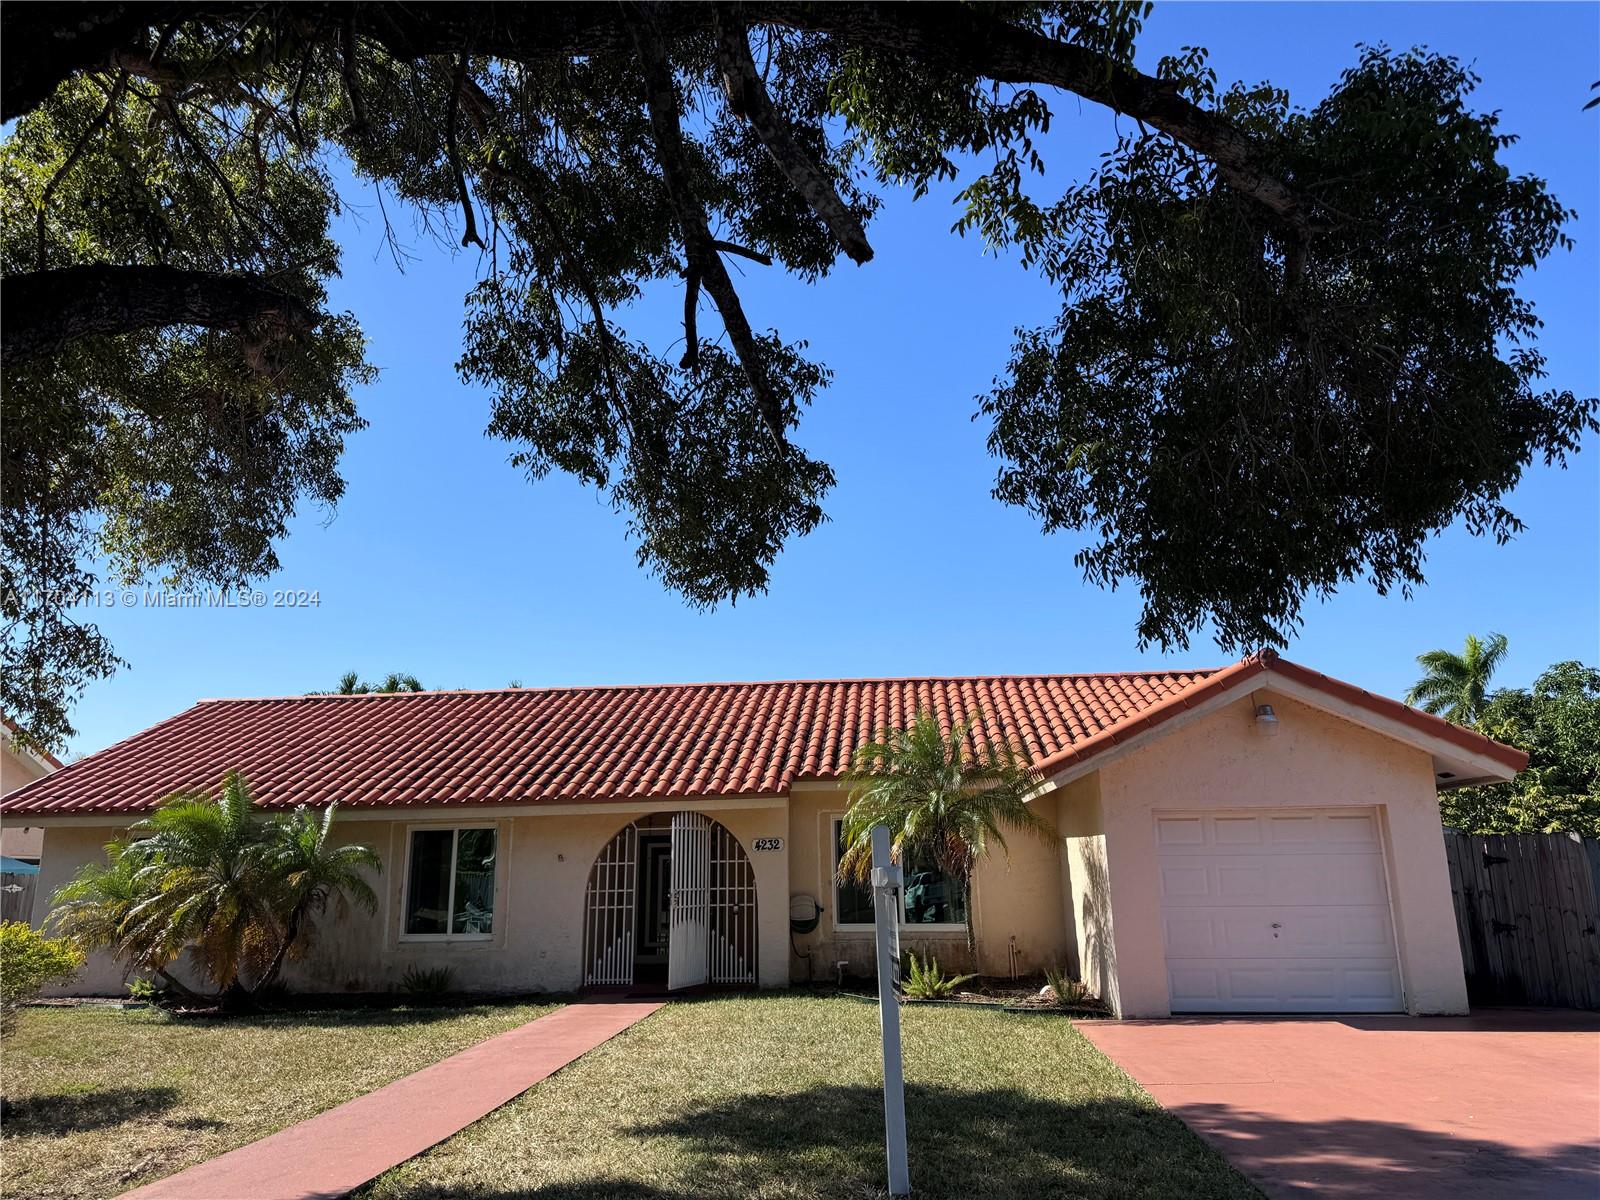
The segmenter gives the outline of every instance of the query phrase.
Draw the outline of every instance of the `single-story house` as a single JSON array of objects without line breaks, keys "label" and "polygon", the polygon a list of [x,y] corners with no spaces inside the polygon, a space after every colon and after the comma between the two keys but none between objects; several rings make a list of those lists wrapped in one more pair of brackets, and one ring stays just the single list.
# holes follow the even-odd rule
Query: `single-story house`
[{"label": "single-story house", "polygon": [[[3,798],[3,817],[45,828],[38,920],[51,892],[175,789],[216,788],[226,770],[240,770],[265,809],[341,804],[341,837],[375,846],[384,861],[378,912],[328,918],[288,981],[303,990],[388,991],[410,966],[450,966],[457,987],[509,991],[703,984],[775,986],[871,971],[870,896],[835,876],[847,768],[854,748],[926,710],[948,724],[979,713],[984,733],[1026,752],[1042,781],[1031,802],[1059,831],[1053,842],[1020,837],[981,863],[971,891],[979,970],[1001,976],[1064,965],[1125,1017],[1220,1011],[1462,1013],[1467,1005],[1437,803],[1437,788],[1509,779],[1526,764],[1520,751],[1264,652],[1221,669],[1094,674],[523,689],[207,701]],[[967,970],[961,895],[929,864],[904,863],[903,944]],[[118,968],[100,960],[75,985],[82,992],[120,992]]]}]

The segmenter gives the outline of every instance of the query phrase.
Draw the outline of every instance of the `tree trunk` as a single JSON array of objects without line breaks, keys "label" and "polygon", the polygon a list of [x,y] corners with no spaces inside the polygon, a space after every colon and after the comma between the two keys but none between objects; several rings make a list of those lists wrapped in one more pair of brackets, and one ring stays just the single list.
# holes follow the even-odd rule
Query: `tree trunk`
[{"label": "tree trunk", "polygon": [[285,934],[283,939],[267,969],[255,986],[256,991],[275,982],[299,933],[304,913],[304,906],[297,906],[286,923]]},{"label": "tree trunk", "polygon": [[219,998],[206,996],[196,992],[189,988],[173,976],[164,968],[153,968],[153,972],[162,982],[164,986],[182,999],[198,1006],[206,1006],[216,1003]]},{"label": "tree trunk", "polygon": [[972,885],[971,875],[968,873],[963,875],[960,881],[964,903],[964,917],[966,944],[969,956],[970,970],[974,973],[979,973],[973,916]]}]

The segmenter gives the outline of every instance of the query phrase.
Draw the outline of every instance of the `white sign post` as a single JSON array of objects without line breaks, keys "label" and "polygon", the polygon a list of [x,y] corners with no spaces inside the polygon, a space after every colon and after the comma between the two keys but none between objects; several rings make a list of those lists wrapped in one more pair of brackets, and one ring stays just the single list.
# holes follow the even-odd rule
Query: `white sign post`
[{"label": "white sign post", "polygon": [[901,869],[892,862],[889,830],[880,824],[871,831],[877,969],[884,1070],[884,1105],[889,1195],[907,1197],[910,1193],[907,1157],[903,1073],[899,1002],[895,991],[899,978],[899,897],[902,880]]}]

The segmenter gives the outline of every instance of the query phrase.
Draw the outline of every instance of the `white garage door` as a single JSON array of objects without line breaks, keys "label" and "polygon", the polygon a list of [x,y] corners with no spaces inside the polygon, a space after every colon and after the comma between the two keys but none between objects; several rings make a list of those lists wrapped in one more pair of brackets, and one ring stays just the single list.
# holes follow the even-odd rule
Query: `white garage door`
[{"label": "white garage door", "polygon": [[1400,1010],[1403,1005],[1379,825],[1374,810],[1353,808],[1159,815],[1156,823],[1166,960],[1172,1010],[1179,1012],[1376,1012]]}]

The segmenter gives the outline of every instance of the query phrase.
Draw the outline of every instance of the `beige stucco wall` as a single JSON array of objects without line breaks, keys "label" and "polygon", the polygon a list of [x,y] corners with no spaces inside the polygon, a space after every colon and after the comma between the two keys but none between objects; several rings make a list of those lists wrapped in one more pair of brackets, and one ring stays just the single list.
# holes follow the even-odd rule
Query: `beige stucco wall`
[{"label": "beige stucco wall", "polygon": [[[592,813],[509,817],[407,813],[395,819],[340,819],[337,838],[372,845],[385,861],[375,886],[380,898],[376,913],[353,906],[343,914],[332,908],[319,921],[306,955],[285,970],[285,982],[300,990],[366,992],[394,989],[409,966],[451,968],[457,989],[498,992],[568,992],[580,987],[584,896],[592,863],[600,850],[627,821],[671,806],[612,808]],[[405,849],[411,827],[493,823],[498,832],[494,934],[489,940],[407,940],[402,932]],[[708,813],[737,837],[751,858],[756,877],[758,984],[770,988],[788,984],[788,870],[785,852],[752,852],[756,837],[788,838],[787,812],[780,806]],[[114,829],[58,826],[48,829],[34,918],[43,919],[50,893],[86,862],[100,857]],[[95,955],[71,989],[71,995],[123,994],[122,972],[104,955]]]},{"label": "beige stucco wall", "polygon": [[[0,730],[0,796],[6,795],[39,778],[51,773],[54,768],[31,755],[17,751],[12,747],[9,735]],[[43,831],[39,826],[28,826],[25,821],[0,818],[0,854],[21,859],[39,859],[42,853]]]},{"label": "beige stucco wall", "polygon": [[[1407,1010],[1415,1014],[1467,1012],[1466,999],[1430,755],[1269,691],[1241,699],[1103,766],[1099,772],[1100,815],[1103,821],[1104,881],[1115,917],[1108,948],[1091,967],[1103,975],[1096,987],[1121,1016],[1144,1017],[1169,1015],[1160,907],[1161,901],[1154,829],[1157,812],[1220,808],[1363,806],[1376,808],[1385,833],[1389,882]],[[1253,719],[1256,701],[1273,703],[1279,718],[1277,733],[1267,736]],[[1080,914],[1080,946],[1087,937]]]},{"label": "beige stucco wall", "polygon": [[[1071,954],[1070,931],[1064,920],[1063,879],[1059,844],[1015,833],[1007,838],[1009,851],[996,848],[979,866],[974,879],[974,930],[979,949],[979,969],[986,974],[1006,977],[1014,966],[1019,974],[1032,974],[1047,965],[1068,965]],[[875,969],[872,929],[838,926],[833,886],[832,821],[843,815],[848,805],[847,788],[833,784],[797,785],[790,800],[790,844],[791,896],[813,896],[825,909],[816,932],[796,936],[792,975],[795,982],[832,980],[843,962],[845,975],[869,976]],[[925,930],[909,924],[902,930],[902,950],[935,957],[946,971],[972,971],[962,927]],[[1052,796],[1040,802],[1041,814],[1053,822],[1056,802]]]}]

